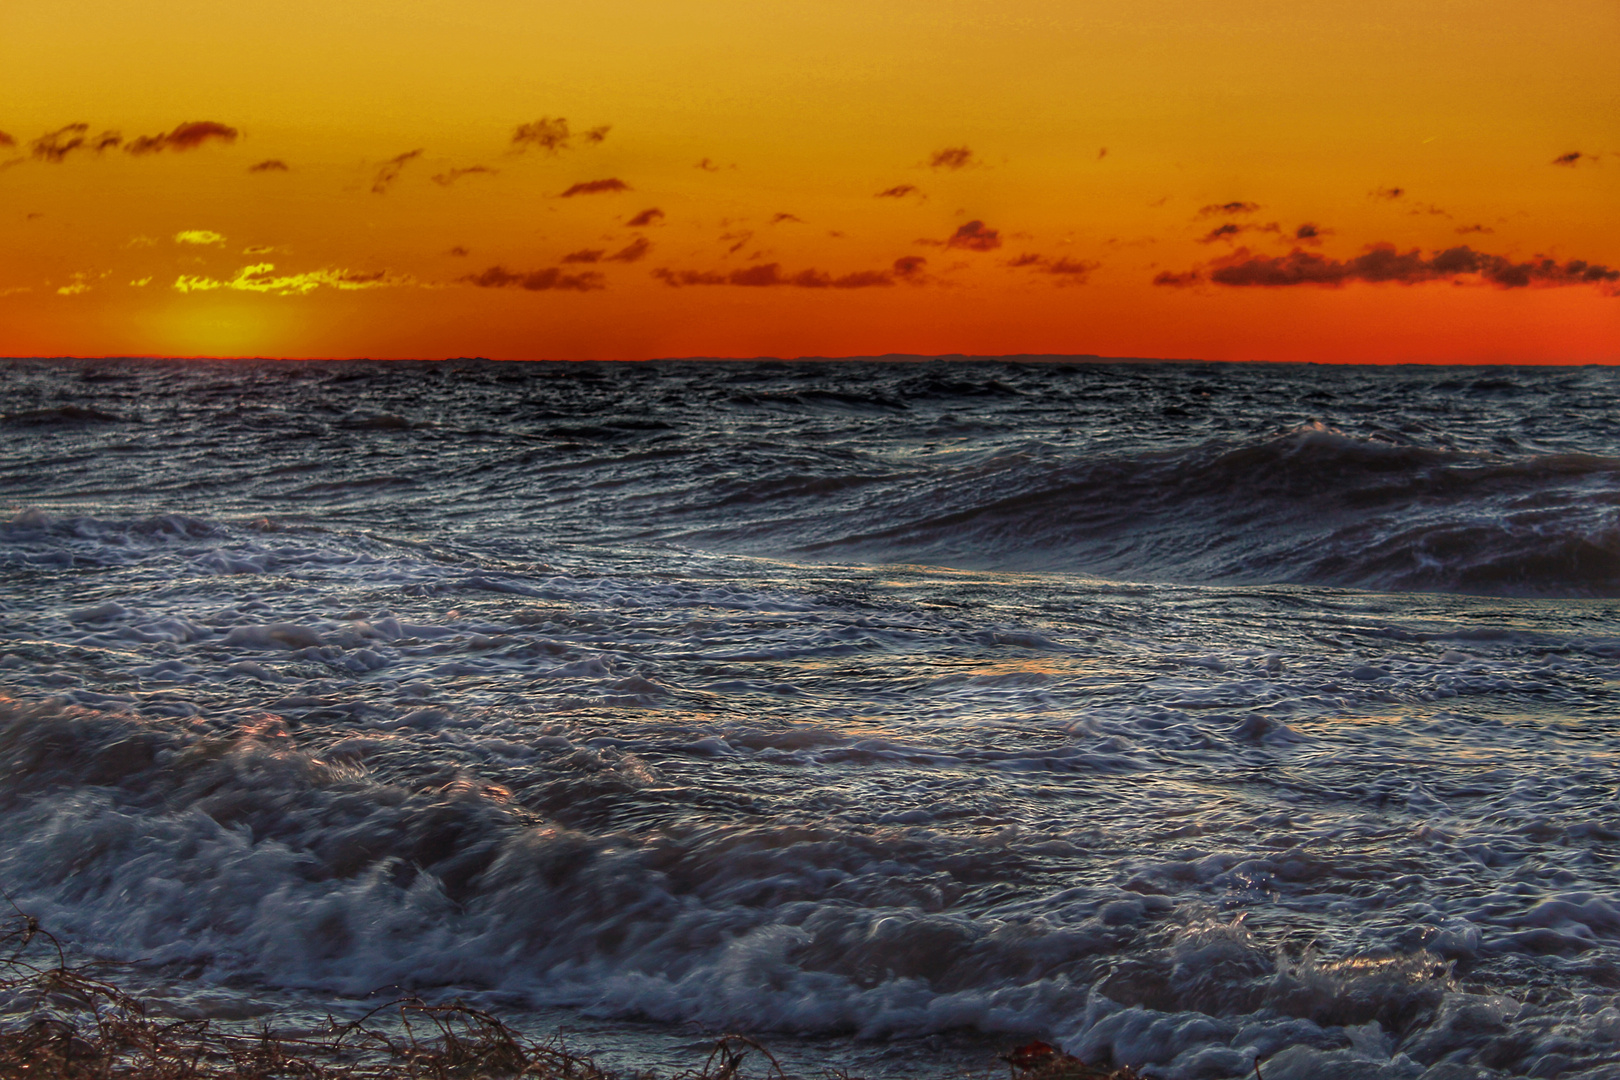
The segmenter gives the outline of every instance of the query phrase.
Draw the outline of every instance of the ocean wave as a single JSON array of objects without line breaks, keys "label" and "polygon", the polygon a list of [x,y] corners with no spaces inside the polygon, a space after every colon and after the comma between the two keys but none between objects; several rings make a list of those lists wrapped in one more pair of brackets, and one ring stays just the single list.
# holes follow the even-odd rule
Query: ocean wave
[{"label": "ocean wave", "polygon": [[[1499,456],[1354,437],[1316,423],[1272,438],[1242,442],[1214,441],[1181,450],[1107,457],[1010,454],[931,476],[927,485],[885,506],[832,515],[801,548],[818,556],[940,562],[977,569],[1056,570],[1180,582],[1283,583],[1532,596],[1620,596],[1620,459],[1578,454]],[[880,514],[886,525],[872,530],[865,522]]]},{"label": "ocean wave", "polygon": [[[536,811],[542,792],[602,800],[657,782],[635,756],[547,737],[526,750],[533,778],[528,791],[459,778],[432,785],[395,785],[369,772],[358,749],[317,756],[298,748],[284,726],[268,716],[221,733],[197,724],[164,724],[50,703],[0,706],[4,846],[0,870],[17,901],[75,938],[124,959],[199,966],[220,977],[364,995],[381,989],[486,988],[518,993],[535,1003],[583,1005],[622,1015],[806,1033],[915,1034],[964,1026],[995,1032],[1065,1032],[1091,1052],[1107,1046],[1121,1059],[1171,1061],[1190,1046],[1230,1045],[1242,1024],[1208,1017],[1250,1016],[1278,1044],[1297,1041],[1302,1020],[1326,1047],[1343,1043],[1332,1027],[1376,1021],[1400,1031],[1451,989],[1446,967],[1427,954],[1357,969],[1284,964],[1235,926],[1192,923],[1171,899],[1106,885],[1070,887],[1037,912],[1025,904],[974,916],[948,909],[941,892],[956,876],[1018,878],[1025,857],[1007,834],[955,841],[900,830],[866,835],[826,826],[697,824],[639,836],[575,831]],[[1197,1039],[1123,1050],[1120,1009],[1207,1015]]]}]

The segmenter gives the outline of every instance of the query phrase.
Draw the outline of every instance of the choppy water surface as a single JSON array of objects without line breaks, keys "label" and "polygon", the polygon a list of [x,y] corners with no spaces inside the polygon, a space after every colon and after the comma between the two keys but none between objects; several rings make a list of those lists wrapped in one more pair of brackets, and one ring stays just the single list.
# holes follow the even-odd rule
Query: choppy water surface
[{"label": "choppy water surface", "polygon": [[401,987],[589,1025],[595,1039],[689,1040],[722,1028],[818,1039],[815,1054],[875,1073],[935,1072],[1027,1034],[1164,1078],[1307,1077],[1620,1076],[1620,714],[1620,376],[1607,369],[1438,369],[950,363],[385,364],[11,363],[0,369],[0,886],[81,951],[134,960],[183,1009],[233,1015],[269,1002],[340,1011]]}]

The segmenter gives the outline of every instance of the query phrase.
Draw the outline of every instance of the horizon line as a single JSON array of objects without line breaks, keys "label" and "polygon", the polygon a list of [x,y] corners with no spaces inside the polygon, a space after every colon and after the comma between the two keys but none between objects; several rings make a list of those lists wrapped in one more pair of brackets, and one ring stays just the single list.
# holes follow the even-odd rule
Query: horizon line
[{"label": "horizon line", "polygon": [[1242,360],[1166,357],[1106,356],[1097,354],[1035,353],[979,354],[963,353],[885,353],[873,354],[776,356],[772,355],[736,356],[697,355],[632,357],[504,357],[468,356],[440,357],[404,356],[291,356],[182,354],[123,354],[32,356],[0,356],[0,362],[236,362],[259,363],[404,363],[427,364],[464,363],[632,364],[649,363],[967,363],[977,362],[1030,363],[1238,365],[1348,367],[1596,367],[1620,365],[1620,359],[1581,362],[1419,359],[1340,361],[1298,360]]}]

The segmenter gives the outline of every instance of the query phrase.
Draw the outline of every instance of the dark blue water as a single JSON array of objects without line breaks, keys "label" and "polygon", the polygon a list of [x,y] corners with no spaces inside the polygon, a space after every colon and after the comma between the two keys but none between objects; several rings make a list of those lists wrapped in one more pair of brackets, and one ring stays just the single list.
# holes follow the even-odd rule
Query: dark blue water
[{"label": "dark blue water", "polygon": [[675,1064],[694,1033],[730,1028],[817,1041],[815,1053],[875,1074],[954,1069],[986,1038],[1040,1037],[1165,1078],[1332,1076],[1609,1076],[1620,1032],[1620,804],[1614,785],[1620,676],[1620,375],[1606,368],[1432,368],[956,362],[563,364],[6,362],[0,379],[0,885],[83,952],[128,960],[191,1015],[366,1009],[373,990],[467,997],[546,1022],[608,1023],[591,1037]]}]

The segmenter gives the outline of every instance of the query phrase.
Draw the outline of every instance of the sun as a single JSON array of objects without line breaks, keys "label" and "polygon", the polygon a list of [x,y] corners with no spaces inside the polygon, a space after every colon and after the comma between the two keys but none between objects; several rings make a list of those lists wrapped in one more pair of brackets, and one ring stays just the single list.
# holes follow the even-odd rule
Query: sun
[{"label": "sun", "polygon": [[212,357],[251,357],[272,355],[287,350],[287,317],[264,297],[233,295],[187,295],[175,299],[147,317],[154,352],[165,355]]}]

